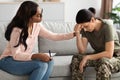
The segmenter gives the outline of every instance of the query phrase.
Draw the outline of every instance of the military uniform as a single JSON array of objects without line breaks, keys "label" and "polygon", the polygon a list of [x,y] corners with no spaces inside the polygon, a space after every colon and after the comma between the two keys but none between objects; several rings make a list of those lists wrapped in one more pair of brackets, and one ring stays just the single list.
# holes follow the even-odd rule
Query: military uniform
[{"label": "military uniform", "polygon": [[[94,50],[95,50],[95,53],[92,54],[94,54],[104,51],[105,51],[105,44],[106,42],[114,40],[114,53],[113,58],[109,59],[110,58],[104,58],[106,57],[96,60],[88,60],[85,67],[84,66],[84,70],[83,73],[80,73],[80,71],[79,66],[81,61],[83,57],[83,56],[87,55],[91,55],[89,54],[82,54],[78,53],[73,56],[71,63],[72,79],[73,80],[84,80],[84,72],[87,66],[88,67],[94,67],[96,71],[96,80],[110,80],[111,78],[111,74],[114,73],[119,72],[120,70],[120,45],[117,33],[116,32],[112,25],[110,25],[110,23],[103,21],[101,22],[103,22],[102,27],[99,32],[91,32],[91,33],[89,32],[81,31],[82,37],[86,37]],[[100,38],[97,38],[98,37]]]}]

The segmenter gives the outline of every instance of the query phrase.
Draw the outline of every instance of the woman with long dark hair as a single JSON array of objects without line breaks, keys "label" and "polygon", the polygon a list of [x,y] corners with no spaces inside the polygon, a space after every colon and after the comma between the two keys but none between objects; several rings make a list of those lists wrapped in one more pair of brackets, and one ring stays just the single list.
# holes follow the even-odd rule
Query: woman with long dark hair
[{"label": "woman with long dark hair", "polygon": [[47,55],[43,53],[34,53],[33,55],[32,51],[33,47],[38,36],[39,36],[52,40],[66,40],[71,39],[74,37],[73,33],[60,34],[54,33],[50,31],[49,31],[42,26],[40,22],[41,22],[42,18],[42,10],[35,2],[29,1],[24,1],[20,6],[16,14],[7,27],[5,34],[5,37],[8,42],[8,43],[3,53],[0,57],[0,68],[5,71],[12,74],[19,75],[30,75],[29,80],[48,80],[53,67],[53,61],[50,56]]},{"label": "woman with long dark hair", "polygon": [[[82,10],[79,10],[76,16],[76,24],[74,29],[75,31],[76,38],[76,42],[79,53],[74,55],[72,59],[71,65],[72,75],[72,80],[84,80],[84,72],[86,67],[94,67],[96,71],[96,80],[110,80],[111,78],[111,74],[114,73],[119,72],[120,70],[120,45],[118,36],[116,31],[113,27],[113,24],[107,21],[102,19],[98,19],[94,17],[94,16],[89,10],[85,9],[80,9]],[[88,43],[90,43],[91,47],[93,48],[95,52],[91,53],[86,53],[86,51]]]}]

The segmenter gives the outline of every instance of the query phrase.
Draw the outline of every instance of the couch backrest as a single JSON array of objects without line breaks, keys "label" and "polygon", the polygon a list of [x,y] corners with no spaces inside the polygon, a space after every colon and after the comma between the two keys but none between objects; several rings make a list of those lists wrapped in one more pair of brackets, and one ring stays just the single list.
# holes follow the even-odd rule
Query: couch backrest
[{"label": "couch backrest", "polygon": [[6,46],[7,42],[4,36],[5,31],[6,27],[6,25],[9,23],[7,22],[0,22],[0,54],[1,54]]},{"label": "couch backrest", "polygon": [[[53,52],[57,53],[57,55],[61,55],[72,54],[77,52],[75,44],[76,44],[75,39],[60,41],[53,41],[46,39],[45,39],[41,37],[38,38],[39,42],[39,51],[42,52],[48,52],[50,49],[52,53]],[[60,22],[44,22],[42,23],[44,27],[45,27],[49,30],[56,33],[68,33],[73,31],[74,23],[70,23]]]},{"label": "couch backrest", "polygon": [[[53,41],[49,40],[39,37],[37,42],[36,42],[35,46],[33,50],[35,52],[48,52],[50,49],[52,53],[53,52],[57,53],[57,55],[69,55],[73,54],[78,53],[76,45],[76,41],[75,38],[71,39],[72,40],[57,41]],[[43,22],[44,27],[45,27],[49,30],[53,32],[60,33],[65,33],[72,32],[74,27],[75,23],[69,22]],[[4,33],[7,25],[9,23],[7,22],[0,22],[0,31],[1,29],[0,34],[0,54],[2,53],[5,47],[7,42],[4,37]],[[93,50],[89,44],[86,52],[91,53],[89,52],[93,52]],[[119,39],[120,37],[120,32],[118,29],[117,33],[118,31]]]}]

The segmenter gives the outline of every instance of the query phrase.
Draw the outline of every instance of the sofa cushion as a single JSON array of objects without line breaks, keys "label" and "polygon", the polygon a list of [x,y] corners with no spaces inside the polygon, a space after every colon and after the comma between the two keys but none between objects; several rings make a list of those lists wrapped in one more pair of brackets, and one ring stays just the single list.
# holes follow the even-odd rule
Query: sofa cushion
[{"label": "sofa cushion", "polygon": [[70,65],[72,57],[73,56],[55,56],[53,57],[54,61],[54,66],[53,71],[50,77],[55,77],[66,76],[70,76],[71,74],[70,69]]},{"label": "sofa cushion", "polygon": [[19,76],[10,74],[4,71],[0,70],[0,80],[28,80],[28,76]]},{"label": "sofa cushion", "polygon": [[[75,38],[73,39],[61,41],[53,41],[46,39],[45,39],[41,37],[39,37],[39,51],[42,52],[49,52],[47,51],[52,50],[50,51],[58,54],[56,55],[64,55],[68,54],[68,55],[72,54],[77,53],[76,42]],[[60,22],[43,22],[43,26],[47,28],[49,30],[56,33],[67,33],[72,32],[75,24],[74,23]]]},{"label": "sofa cushion", "polygon": [[[52,50],[50,51],[58,54],[56,55],[69,55],[73,54],[78,53],[78,51],[76,45],[76,38],[70,39],[71,40],[57,41],[53,41],[46,39],[45,39],[41,37],[39,37],[39,51],[42,52],[49,52],[47,51]],[[43,26],[47,28],[49,30],[56,33],[68,33],[73,31],[74,29],[75,23],[71,22],[43,22]],[[86,52],[93,52],[93,50],[89,44],[89,47],[88,47]]]},{"label": "sofa cushion", "polygon": [[0,55],[2,53],[6,46],[7,42],[4,36],[5,31],[7,23],[8,22],[0,22],[0,31],[1,29],[0,34]]}]

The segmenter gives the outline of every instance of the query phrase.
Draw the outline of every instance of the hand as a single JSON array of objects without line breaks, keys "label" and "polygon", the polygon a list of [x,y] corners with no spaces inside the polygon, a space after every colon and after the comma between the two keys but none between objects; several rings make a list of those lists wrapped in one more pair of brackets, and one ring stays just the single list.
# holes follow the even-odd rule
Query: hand
[{"label": "hand", "polygon": [[52,58],[46,54],[42,53],[36,53],[38,54],[33,54],[31,59],[36,59],[46,62],[50,61]]},{"label": "hand", "polygon": [[80,32],[82,30],[83,26],[79,24],[76,24],[74,28],[75,33],[76,32]]},{"label": "hand", "polygon": [[80,63],[79,68],[81,73],[83,73],[83,69],[85,66],[87,62],[88,58],[88,56],[84,56],[81,62]]},{"label": "hand", "polygon": [[42,53],[40,53],[40,60],[47,62],[51,60],[52,58],[46,54]]}]

